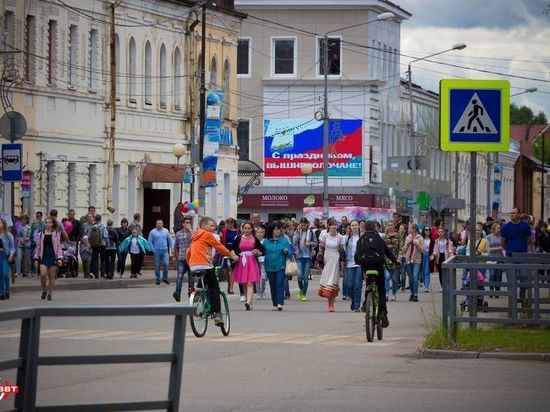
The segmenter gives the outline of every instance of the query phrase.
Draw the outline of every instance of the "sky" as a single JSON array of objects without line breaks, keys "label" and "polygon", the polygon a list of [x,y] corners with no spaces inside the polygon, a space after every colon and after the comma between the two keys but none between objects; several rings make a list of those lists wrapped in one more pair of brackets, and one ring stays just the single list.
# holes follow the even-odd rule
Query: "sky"
[{"label": "sky", "polygon": [[[507,76],[421,61],[412,64],[413,81],[425,88],[437,91],[439,79],[446,78],[493,79],[506,79],[510,81],[512,95],[533,87],[539,88],[537,92],[522,94],[511,98],[512,103],[529,106],[536,113],[543,110],[550,121],[550,0],[393,0],[393,2],[412,14],[411,18],[403,22],[401,28],[401,53],[419,58],[433,53],[451,48],[455,43],[466,43],[466,49],[451,51],[431,59],[444,63],[501,73]],[[526,77],[543,81],[509,77],[509,75]],[[402,57],[402,63],[407,64],[410,58]],[[406,71],[406,66],[401,66],[402,71]]]}]

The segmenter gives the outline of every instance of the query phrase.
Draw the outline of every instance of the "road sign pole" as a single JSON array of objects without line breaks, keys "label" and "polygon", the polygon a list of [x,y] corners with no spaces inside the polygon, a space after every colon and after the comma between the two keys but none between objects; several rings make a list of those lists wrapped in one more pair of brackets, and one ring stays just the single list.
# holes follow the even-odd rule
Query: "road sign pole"
[{"label": "road sign pole", "polygon": [[475,233],[477,217],[477,175],[477,152],[471,152],[470,157],[470,227],[469,236],[470,242],[469,246],[470,256],[471,257],[475,256],[476,251],[475,242]]},{"label": "road sign pole", "polygon": [[[15,224],[14,218],[15,208],[15,183],[16,182],[12,181],[10,187],[10,192],[11,212],[11,216],[13,224]],[[11,117],[10,120],[11,125],[10,138],[10,143],[14,143],[17,139],[16,134],[16,129],[15,118]],[[20,159],[21,163],[22,159]]]}]

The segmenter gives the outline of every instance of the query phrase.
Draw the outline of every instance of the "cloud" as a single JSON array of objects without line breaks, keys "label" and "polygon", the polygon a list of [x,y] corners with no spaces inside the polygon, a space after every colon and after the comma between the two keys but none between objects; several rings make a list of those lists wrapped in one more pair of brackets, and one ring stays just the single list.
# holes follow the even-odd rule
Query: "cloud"
[{"label": "cloud", "polygon": [[398,5],[414,15],[408,21],[404,21],[404,26],[416,27],[425,25],[455,28],[474,28],[478,27],[499,28],[513,28],[527,24],[535,18],[543,21],[546,0],[422,0],[399,0]]}]

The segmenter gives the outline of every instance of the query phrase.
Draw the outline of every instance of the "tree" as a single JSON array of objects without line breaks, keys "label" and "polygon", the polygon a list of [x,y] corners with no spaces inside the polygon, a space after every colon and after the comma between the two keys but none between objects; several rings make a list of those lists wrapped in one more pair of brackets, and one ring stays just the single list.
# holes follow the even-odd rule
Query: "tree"
[{"label": "tree", "polygon": [[520,107],[512,103],[510,106],[510,124],[514,125],[527,124],[547,124],[547,119],[545,113],[541,111],[535,116],[532,110],[528,107],[524,105]]},{"label": "tree", "polygon": [[537,160],[542,161],[542,141],[544,137],[544,161],[545,165],[550,164],[550,131],[548,131],[543,135],[539,136],[533,143],[534,155]]}]

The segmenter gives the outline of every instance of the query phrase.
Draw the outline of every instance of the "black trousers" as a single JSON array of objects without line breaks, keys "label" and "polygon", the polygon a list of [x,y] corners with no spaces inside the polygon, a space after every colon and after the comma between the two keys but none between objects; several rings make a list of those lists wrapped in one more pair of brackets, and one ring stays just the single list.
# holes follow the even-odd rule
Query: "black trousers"
[{"label": "black trousers", "polygon": [[97,277],[100,275],[104,277],[106,269],[104,263],[105,248],[106,247],[102,246],[98,248],[92,248],[91,268],[90,271]]},{"label": "black trousers", "polygon": [[[368,270],[377,270],[378,274],[374,280],[376,284],[378,289],[379,301],[379,306],[380,312],[388,313],[387,308],[386,300],[385,279],[385,275],[384,264],[371,267],[362,266],[363,274]],[[372,277],[367,278],[367,282],[371,281]],[[366,297],[366,291],[365,294]]]},{"label": "black trousers", "polygon": [[219,283],[216,277],[214,268],[211,269],[198,271],[190,273],[193,275],[200,272],[204,273],[203,281],[208,287],[210,294],[211,304],[213,313],[219,313],[221,308],[220,294],[220,290]]},{"label": "black trousers", "polygon": [[112,250],[105,250],[104,257],[104,264],[105,270],[107,277],[112,278],[113,278],[114,274],[115,265],[115,261],[117,253],[116,249]]},{"label": "black trousers", "polygon": [[131,273],[132,275],[140,273],[143,261],[143,257],[145,255],[142,253],[137,254],[131,253],[130,252],[131,262]]}]

